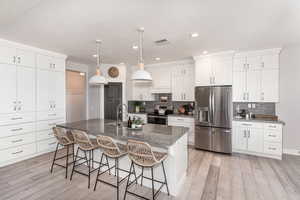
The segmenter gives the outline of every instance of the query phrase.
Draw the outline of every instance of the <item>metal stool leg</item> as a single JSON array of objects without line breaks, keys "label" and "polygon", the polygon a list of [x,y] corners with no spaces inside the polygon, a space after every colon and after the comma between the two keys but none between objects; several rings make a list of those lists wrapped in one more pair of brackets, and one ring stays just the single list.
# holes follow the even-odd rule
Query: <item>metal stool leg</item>
[{"label": "metal stool leg", "polygon": [[136,172],[134,164],[133,165],[133,171],[135,178],[136,182],[135,180],[136,184],[138,184],[137,179]]},{"label": "metal stool leg", "polygon": [[53,160],[50,171],[52,173],[53,172],[53,168],[55,161],[58,149],[59,145],[59,143],[57,143],[56,151],[55,151]]},{"label": "metal stool leg", "polygon": [[132,165],[133,167],[133,162],[131,162],[130,171],[129,169],[129,174],[127,182],[125,191],[123,200],[126,200],[126,197],[129,184],[131,175]]},{"label": "metal stool leg", "polygon": [[154,184],[154,178],[153,167],[151,167],[151,174],[152,188],[152,199],[154,200],[155,198]]},{"label": "metal stool leg", "polygon": [[88,163],[88,188],[90,188],[90,182],[91,168],[91,151],[88,151],[89,156],[88,160],[89,158]]},{"label": "metal stool leg", "polygon": [[111,172],[108,160],[107,156],[105,154],[106,161],[109,171],[109,175],[111,175]]},{"label": "metal stool leg", "polygon": [[166,186],[168,195],[170,195],[168,186],[166,174],[163,160],[162,162],[162,165],[164,176]]},{"label": "metal stool leg", "polygon": [[117,173],[117,200],[119,200],[119,161],[117,157],[115,160],[115,166],[116,164],[115,169]]},{"label": "metal stool leg", "polygon": [[77,148],[76,155],[75,156],[75,160],[73,164],[72,172],[71,173],[70,180],[72,180],[73,175],[75,166],[76,164],[78,153],[79,148]]},{"label": "metal stool leg", "polygon": [[67,152],[66,163],[66,172],[65,177],[67,180],[68,172],[68,168],[69,162],[68,164],[69,158],[68,160],[69,156],[69,145],[67,145],[66,148],[67,148]]},{"label": "metal stool leg", "polygon": [[144,171],[144,167],[142,167],[141,181],[141,186],[143,186],[143,177]]},{"label": "metal stool leg", "polygon": [[94,191],[95,191],[97,186],[99,175],[100,174],[102,165],[103,157],[104,153],[103,155],[102,153],[99,166],[97,175],[96,180],[94,187]]}]

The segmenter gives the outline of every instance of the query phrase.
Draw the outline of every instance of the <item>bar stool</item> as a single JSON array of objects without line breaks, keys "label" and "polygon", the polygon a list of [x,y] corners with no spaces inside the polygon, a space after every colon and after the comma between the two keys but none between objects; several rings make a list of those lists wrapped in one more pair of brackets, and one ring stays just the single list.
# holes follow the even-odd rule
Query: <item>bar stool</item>
[{"label": "bar stool", "polygon": [[[57,144],[53,159],[50,171],[52,174],[54,165],[56,165],[62,167],[66,169],[65,176],[66,179],[68,175],[68,166],[74,162],[74,139],[71,133],[65,129],[63,128],[58,127],[54,127],[53,130],[54,136],[55,136],[57,140]],[[67,151],[66,155],[62,156],[57,158],[57,154],[60,145],[64,147]],[[55,162],[55,161],[63,159],[66,158],[66,162],[65,165],[62,165]],[[72,157],[73,162],[69,163],[69,156],[73,156]],[[72,148],[72,152],[70,155],[69,151],[69,147],[71,146]]]},{"label": "bar stool", "polygon": [[[129,171],[119,168],[119,159],[127,155],[127,146],[122,144],[116,143],[114,142],[112,138],[107,136],[99,135],[97,138],[98,145],[99,145],[103,152],[101,157],[100,164],[94,187],[94,192],[96,189],[98,181],[111,186],[117,188],[117,200],[119,200],[119,192],[120,184],[129,176],[129,172]],[[102,179],[99,177],[108,171],[110,172],[111,169],[115,169],[115,175],[117,179],[116,184],[112,184]],[[106,159],[107,164],[108,162],[108,158],[113,160],[115,161],[115,165],[111,167],[108,166],[108,169],[102,172],[101,171],[101,167],[107,165],[104,163],[102,163],[103,159],[104,155]],[[119,172],[120,171],[127,172],[128,174],[128,175],[123,178],[120,181]],[[133,173],[136,175],[134,169]]]},{"label": "bar stool", "polygon": [[[164,185],[166,186],[167,192],[169,196],[169,190],[165,171],[164,162],[164,161],[167,157],[167,153],[156,152],[152,150],[151,146],[147,143],[133,140],[128,140],[127,148],[129,157],[132,162],[131,163],[129,175],[124,196],[124,200],[126,199],[126,197],[127,193],[128,193],[137,197],[145,199],[149,199],[143,196],[139,195],[128,190],[130,186],[134,183],[134,181],[130,182],[130,177],[132,173],[132,169],[134,168],[134,164],[142,168],[142,172],[141,173],[137,178],[137,179],[141,178],[141,185],[143,185],[143,178],[145,178],[152,181],[152,199],[154,200],[155,198],[161,190]],[[154,179],[153,168],[159,164],[163,165],[162,166],[164,177],[164,182]],[[144,168],[150,168],[151,170],[151,178],[147,177],[144,176]],[[154,186],[154,182],[158,183],[162,184],[161,185],[157,191],[155,192]]]},{"label": "bar stool", "polygon": [[[99,148],[96,139],[90,139],[87,134],[86,132],[77,130],[71,130],[72,134],[74,138],[75,142],[78,146],[75,156],[75,159],[71,175],[70,180],[72,180],[73,174],[75,172],[77,173],[88,177],[88,188],[90,188],[90,179],[91,173],[92,173],[98,168],[92,169],[90,168],[94,168],[94,150]],[[88,170],[88,174],[85,173],[77,170],[76,168],[86,163],[87,164]],[[83,152],[84,153],[84,157],[80,157],[78,154],[79,150]],[[75,163],[82,160],[84,160],[85,161],[77,164]],[[88,152],[88,156],[87,158],[87,154]]]}]

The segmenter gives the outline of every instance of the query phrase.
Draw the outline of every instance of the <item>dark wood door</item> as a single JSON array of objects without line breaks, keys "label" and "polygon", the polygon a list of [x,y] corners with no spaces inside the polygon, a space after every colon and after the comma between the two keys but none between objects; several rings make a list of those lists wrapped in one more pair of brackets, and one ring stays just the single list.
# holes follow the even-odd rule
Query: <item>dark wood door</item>
[{"label": "dark wood door", "polygon": [[105,109],[104,107],[105,114],[105,119],[117,120],[117,106],[122,103],[122,83],[110,83],[104,86],[104,91]]}]

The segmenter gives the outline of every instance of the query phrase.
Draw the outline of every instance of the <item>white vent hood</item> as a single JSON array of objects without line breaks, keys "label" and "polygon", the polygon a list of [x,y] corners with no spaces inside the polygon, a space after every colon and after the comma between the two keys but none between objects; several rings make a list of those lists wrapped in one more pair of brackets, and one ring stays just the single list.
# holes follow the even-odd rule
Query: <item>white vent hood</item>
[{"label": "white vent hood", "polygon": [[151,91],[151,93],[155,94],[164,93],[171,93],[171,88],[152,88]]}]

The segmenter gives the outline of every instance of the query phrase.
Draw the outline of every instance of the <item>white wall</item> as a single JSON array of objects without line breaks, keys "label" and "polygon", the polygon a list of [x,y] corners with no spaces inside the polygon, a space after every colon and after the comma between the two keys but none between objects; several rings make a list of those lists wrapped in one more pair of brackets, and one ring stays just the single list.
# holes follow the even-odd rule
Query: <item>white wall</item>
[{"label": "white wall", "polygon": [[284,149],[296,149],[300,150],[300,45],[296,46],[284,47],[280,55],[280,102],[277,106],[277,113],[281,120],[283,120],[286,124],[284,127],[283,141],[283,145]]},{"label": "white wall", "polygon": [[[127,66],[123,65],[105,64],[101,64],[101,72],[108,80],[108,82],[121,82],[122,84],[123,90],[123,94],[122,101],[127,104],[127,99],[126,95],[127,91],[126,82],[126,67]],[[98,118],[99,118],[100,114],[99,101],[99,91],[98,87],[94,86],[89,86],[89,93],[88,97],[89,101],[89,119]],[[109,77],[107,73],[109,68],[112,66],[116,66],[119,70],[119,75],[117,78],[113,78]],[[89,74],[88,76],[89,78],[95,75],[96,70],[96,66],[90,66],[89,69]],[[124,116],[123,119],[125,119]]]}]

